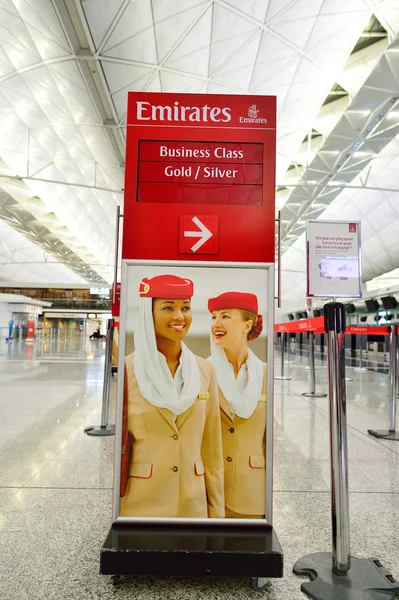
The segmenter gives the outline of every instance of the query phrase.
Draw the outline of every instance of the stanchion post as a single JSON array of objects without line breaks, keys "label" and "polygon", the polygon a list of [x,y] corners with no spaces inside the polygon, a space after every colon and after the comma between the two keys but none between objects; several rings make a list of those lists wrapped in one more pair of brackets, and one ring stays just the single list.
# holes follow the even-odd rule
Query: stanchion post
[{"label": "stanchion post", "polygon": [[331,491],[332,511],[333,555],[333,571],[339,574],[346,573],[350,568],[349,496],[348,487],[347,425],[346,417],[345,350],[345,312],[343,304],[334,302],[326,305],[325,310],[325,327],[327,334],[330,417],[331,479],[332,487]]},{"label": "stanchion post", "polygon": [[308,397],[326,397],[328,394],[316,392],[315,367],[315,346],[314,342],[315,340],[315,336],[314,332],[310,331],[308,341],[308,353],[310,384],[310,391],[308,392],[302,393],[303,396]]},{"label": "stanchion post", "polygon": [[312,581],[302,583],[301,590],[310,597],[318,600],[337,599],[353,600],[382,597],[393,600],[399,592],[398,584],[377,558],[366,559],[351,557],[350,549],[348,470],[346,407],[345,353],[344,340],[346,326],[344,304],[332,302],[324,306],[325,329],[327,337],[330,416],[331,502],[332,528],[332,552],[319,552],[302,557],[295,563],[293,570],[296,575],[308,576]]},{"label": "stanchion post", "polygon": [[282,332],[281,335],[281,375],[279,376],[275,376],[274,379],[277,380],[289,380],[292,378],[284,375],[284,365],[286,337],[287,334]]},{"label": "stanchion post", "polygon": [[[399,370],[398,366],[399,360],[399,344],[397,341],[396,346],[396,393],[398,396],[399,392]],[[398,328],[397,330],[397,336],[398,334]]]},{"label": "stanchion post", "polygon": [[390,392],[389,403],[389,407],[388,430],[391,432],[395,432],[396,422],[396,404],[397,382],[397,363],[396,359],[397,351],[397,326],[392,324],[390,334],[390,360],[389,383]]},{"label": "stanchion post", "polygon": [[359,367],[355,367],[353,370],[356,372],[364,372],[368,370],[366,367],[363,367],[363,352],[362,345],[363,347],[362,338],[362,334],[358,334],[359,342],[360,340],[359,360]]},{"label": "stanchion post", "polygon": [[399,432],[396,432],[396,425],[397,383],[397,353],[398,349],[397,336],[397,325],[391,325],[389,330],[390,340],[389,370],[388,409],[388,430],[368,430],[368,433],[373,436],[379,438],[399,441]]},{"label": "stanchion post", "polygon": [[108,425],[109,415],[110,389],[110,381],[112,365],[112,349],[114,325],[114,320],[109,318],[107,329],[106,346],[104,364],[104,378],[102,400],[101,426],[92,426],[88,427],[84,430],[88,435],[97,436],[107,436],[115,434],[115,425]]}]

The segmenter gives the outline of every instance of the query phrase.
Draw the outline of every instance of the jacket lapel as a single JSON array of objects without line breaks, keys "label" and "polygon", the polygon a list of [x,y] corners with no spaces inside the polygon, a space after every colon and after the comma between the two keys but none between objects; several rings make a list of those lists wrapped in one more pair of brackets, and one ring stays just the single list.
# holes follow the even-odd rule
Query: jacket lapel
[{"label": "jacket lapel", "polygon": [[192,405],[185,411],[179,415],[178,416],[176,421],[176,425],[178,429],[179,429],[187,418],[191,411],[197,399],[196,399]]},{"label": "jacket lapel", "polygon": [[229,405],[220,388],[219,389],[219,399],[220,407],[230,419],[231,420],[233,421],[232,416]]},{"label": "jacket lapel", "polygon": [[175,424],[174,416],[171,411],[168,410],[168,409],[156,407],[157,409],[172,428],[176,431],[177,431],[176,422]]}]

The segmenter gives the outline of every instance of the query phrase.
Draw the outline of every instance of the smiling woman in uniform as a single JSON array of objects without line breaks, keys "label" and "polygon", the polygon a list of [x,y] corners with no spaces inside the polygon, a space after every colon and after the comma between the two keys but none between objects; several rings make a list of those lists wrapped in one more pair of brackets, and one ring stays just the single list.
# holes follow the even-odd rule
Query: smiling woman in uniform
[{"label": "smiling woman in uniform", "polygon": [[258,301],[256,295],[249,293],[227,292],[208,301],[208,309],[212,314],[211,337],[211,355],[210,360],[215,367],[219,389],[225,478],[225,516],[231,518],[265,518],[266,488],[266,364],[259,360],[248,347],[248,342],[257,338],[262,330],[262,316],[258,314]]},{"label": "smiling woman in uniform", "polygon": [[[126,358],[124,389],[124,425],[122,434],[122,462],[120,516],[151,517],[219,518],[224,517],[223,464],[217,385],[214,369],[208,361],[194,355],[183,342],[192,322],[191,304],[194,288],[192,280],[170,275],[161,275],[141,281],[139,308],[134,335],[135,353]],[[131,460],[123,460],[128,452],[128,439],[133,453]],[[126,464],[126,486],[123,469]]]}]

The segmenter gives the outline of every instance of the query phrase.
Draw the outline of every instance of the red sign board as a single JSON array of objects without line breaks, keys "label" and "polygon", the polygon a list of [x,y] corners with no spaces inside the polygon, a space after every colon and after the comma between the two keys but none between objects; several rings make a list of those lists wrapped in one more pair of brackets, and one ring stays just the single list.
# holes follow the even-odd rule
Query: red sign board
[{"label": "red sign board", "polygon": [[122,258],[173,260],[198,260],[198,255],[205,255],[206,260],[245,262],[274,262],[275,216],[275,143],[276,131],[275,98],[262,96],[207,95],[131,92],[128,99],[127,134],[123,240]]},{"label": "red sign board", "polygon": [[[120,300],[121,288],[121,284],[119,281],[117,284],[116,282],[115,297],[115,301],[112,301],[112,305],[111,312],[113,317],[119,317],[120,315]],[[114,299],[114,284],[113,283],[112,288],[112,299]]]}]

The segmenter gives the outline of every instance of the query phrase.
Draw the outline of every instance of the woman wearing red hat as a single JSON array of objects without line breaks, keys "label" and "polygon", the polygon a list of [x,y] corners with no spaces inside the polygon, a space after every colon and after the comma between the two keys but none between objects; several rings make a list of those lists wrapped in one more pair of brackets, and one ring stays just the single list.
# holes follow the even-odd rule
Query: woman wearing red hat
[{"label": "woman wearing red hat", "polygon": [[248,342],[257,338],[262,330],[262,316],[258,314],[258,301],[256,295],[250,293],[228,292],[208,301],[208,308],[212,315],[211,340],[211,361],[215,367],[219,388],[225,479],[225,498],[226,518],[264,518],[266,499],[266,458],[265,454],[266,436],[266,366],[248,347]]},{"label": "woman wearing red hat", "polygon": [[[191,304],[194,288],[192,280],[170,275],[160,275],[149,279],[144,278],[139,286],[140,302],[134,333],[135,353],[127,357],[125,363],[125,397],[124,401],[125,425],[123,433],[120,515],[124,516],[147,517],[180,517],[191,518],[224,517],[223,461],[217,386],[214,370],[208,361],[194,355],[183,342],[192,322]],[[123,459],[129,451],[129,438],[132,446],[132,459],[127,462]],[[126,489],[124,485],[123,466],[126,462],[128,475]]]}]

